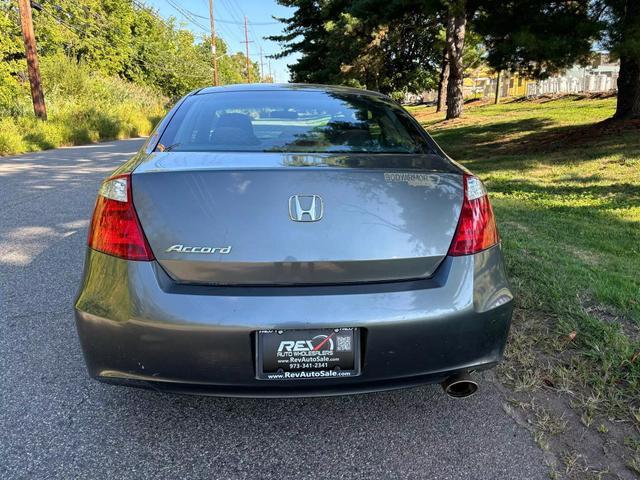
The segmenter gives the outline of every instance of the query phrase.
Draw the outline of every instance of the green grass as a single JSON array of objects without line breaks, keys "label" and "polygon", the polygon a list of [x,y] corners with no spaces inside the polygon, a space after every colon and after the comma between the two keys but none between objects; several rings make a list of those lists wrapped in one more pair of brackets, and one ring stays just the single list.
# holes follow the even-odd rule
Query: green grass
[{"label": "green grass", "polygon": [[63,56],[43,59],[42,70],[48,116],[48,121],[39,121],[34,117],[27,83],[18,88],[7,83],[10,79],[0,78],[0,155],[7,155],[99,141],[148,135],[164,112],[165,99],[155,91],[115,77],[104,76]]},{"label": "green grass", "polygon": [[489,188],[502,237],[507,264],[517,298],[517,308],[511,341],[507,351],[506,374],[516,387],[536,389],[548,386],[572,394],[572,402],[588,417],[604,415],[640,424],[640,124],[601,123],[614,113],[615,99],[565,98],[543,102],[514,102],[498,105],[469,105],[462,120],[444,121],[429,107],[413,107],[412,112],[426,127],[447,153],[480,176]]}]

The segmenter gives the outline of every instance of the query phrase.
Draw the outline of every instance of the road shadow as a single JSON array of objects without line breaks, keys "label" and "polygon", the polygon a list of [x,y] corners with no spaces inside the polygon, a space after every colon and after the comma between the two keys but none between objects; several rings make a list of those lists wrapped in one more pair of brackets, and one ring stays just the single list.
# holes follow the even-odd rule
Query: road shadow
[{"label": "road shadow", "polygon": [[[5,207],[13,204],[15,199],[22,198],[31,193],[58,188],[66,189],[70,194],[74,189],[81,187],[92,175],[106,176],[120,164],[132,157],[142,144],[145,139],[131,139],[122,141],[116,141],[57,149],[7,157],[0,157],[0,203]],[[123,144],[132,147],[123,149]]]}]

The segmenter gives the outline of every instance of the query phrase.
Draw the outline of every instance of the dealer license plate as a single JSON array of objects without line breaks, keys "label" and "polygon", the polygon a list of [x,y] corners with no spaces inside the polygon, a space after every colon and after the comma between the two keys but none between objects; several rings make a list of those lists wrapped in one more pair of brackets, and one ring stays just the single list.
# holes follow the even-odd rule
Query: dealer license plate
[{"label": "dealer license plate", "polygon": [[336,328],[330,329],[296,330],[263,330],[257,332],[257,378],[267,380],[326,379],[354,376],[360,374],[360,337],[358,328]]}]

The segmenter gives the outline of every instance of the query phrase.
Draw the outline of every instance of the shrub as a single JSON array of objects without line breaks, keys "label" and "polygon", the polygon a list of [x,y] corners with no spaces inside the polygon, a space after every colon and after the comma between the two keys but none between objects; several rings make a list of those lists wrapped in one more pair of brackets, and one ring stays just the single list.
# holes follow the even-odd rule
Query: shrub
[{"label": "shrub", "polygon": [[125,138],[149,135],[154,126],[152,120],[148,114],[146,114],[127,103],[116,110],[119,126],[118,138]]},{"label": "shrub", "polygon": [[18,125],[23,133],[23,138],[29,151],[43,150],[57,147],[66,144],[65,127],[57,122],[46,122],[32,118],[19,118]]},{"label": "shrub", "polygon": [[26,91],[11,104],[1,109],[0,155],[5,155],[78,144],[148,135],[159,117],[163,116],[166,99],[153,89],[131,83],[117,77],[109,77],[94,72],[73,60],[63,56],[47,57],[42,63],[43,84],[46,88],[45,95],[49,120],[45,122],[35,119],[25,106],[29,99]]},{"label": "shrub", "polygon": [[405,92],[403,91],[393,91],[390,95],[390,96],[394,101],[399,102],[399,103],[403,101],[405,96]]},{"label": "shrub", "polygon": [[0,154],[6,155],[16,153],[21,153],[27,150],[27,148],[22,135],[15,122],[10,119],[0,119]]}]

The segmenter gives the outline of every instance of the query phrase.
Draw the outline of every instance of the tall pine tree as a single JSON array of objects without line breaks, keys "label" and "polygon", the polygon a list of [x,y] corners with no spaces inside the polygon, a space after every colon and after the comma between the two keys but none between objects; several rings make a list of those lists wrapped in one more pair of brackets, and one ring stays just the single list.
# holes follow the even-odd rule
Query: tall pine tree
[{"label": "tall pine tree", "polygon": [[[488,64],[497,71],[516,71],[533,78],[541,78],[561,71],[577,63],[586,64],[597,41],[608,47],[621,62],[616,118],[640,118],[640,0],[575,0],[559,2],[555,0],[411,0],[277,0],[282,4],[296,9],[292,17],[283,20],[286,24],[284,35],[272,37],[285,45],[284,55],[298,51],[302,56],[291,68],[295,80],[355,84],[388,92],[397,89],[416,87],[416,79],[428,77],[431,85],[439,78],[446,79],[447,87],[439,89],[442,98],[446,90],[447,119],[461,116],[463,107],[462,87],[465,65],[464,53],[469,31],[478,32],[486,49]],[[446,31],[444,46],[438,42],[438,32]]]},{"label": "tall pine tree", "polygon": [[605,42],[613,54],[620,59],[620,71],[618,81],[617,107],[615,117],[619,119],[640,118],[640,0],[607,0],[595,4],[603,9],[603,20],[606,26]]}]

